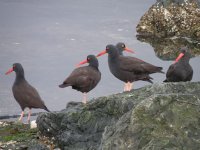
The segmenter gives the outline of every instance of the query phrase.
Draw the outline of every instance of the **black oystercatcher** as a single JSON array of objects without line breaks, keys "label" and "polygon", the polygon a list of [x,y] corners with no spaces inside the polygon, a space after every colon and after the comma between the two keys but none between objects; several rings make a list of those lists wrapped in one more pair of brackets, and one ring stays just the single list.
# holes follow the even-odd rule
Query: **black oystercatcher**
[{"label": "black oystercatcher", "polygon": [[101,78],[101,74],[98,68],[99,65],[98,62],[97,58],[93,55],[88,55],[87,58],[87,60],[85,60],[78,64],[81,65],[86,63],[90,63],[88,64],[90,65],[81,67],[75,69],[63,83],[64,84],[59,85],[60,88],[62,88],[70,86],[74,89],[83,93],[83,103],[86,104],[87,100],[87,93],[92,90],[92,89],[96,87]]},{"label": "black oystercatcher", "polygon": [[14,71],[16,72],[16,76],[15,81],[12,88],[13,94],[16,100],[19,104],[22,110],[21,117],[20,115],[19,121],[23,121],[22,120],[24,114],[24,110],[27,106],[29,109],[28,118],[28,122],[30,122],[31,110],[33,108],[38,108],[43,109],[47,111],[49,111],[48,109],[45,105],[38,93],[36,89],[29,84],[26,80],[24,74],[24,70],[21,64],[19,63],[15,63],[12,68],[7,71],[6,74],[7,75],[12,72]]},{"label": "black oystercatcher", "polygon": [[151,82],[149,83],[154,83],[150,80],[152,79],[149,75],[149,74],[157,72],[159,72],[164,73],[160,70],[162,70],[162,67],[158,67],[145,62],[139,59],[133,57],[127,56],[126,57],[124,56],[119,55],[118,51],[116,47],[112,45],[107,45],[105,50],[98,54],[97,57],[102,55],[106,53],[108,53],[108,60],[109,68],[111,72],[114,76],[122,81],[123,81],[129,85],[129,87],[126,88],[125,91],[130,91],[131,89],[131,83],[135,81],[141,80]]},{"label": "black oystercatcher", "polygon": [[[134,53],[133,50],[130,49],[126,47],[126,45],[122,42],[118,42],[116,45],[116,47],[120,56],[121,54],[123,57],[123,51],[128,51],[126,52]],[[125,91],[129,91],[129,88],[131,90],[133,85],[131,84],[133,83],[127,82],[129,83],[125,83],[124,90]]]},{"label": "black oystercatcher", "polygon": [[174,63],[175,64],[170,65],[170,66],[167,72],[166,76],[166,80],[162,81],[165,82],[174,82],[187,81],[191,81],[193,76],[193,70],[189,63],[190,58],[191,56],[187,47],[183,47],[182,49],[181,47],[181,52],[177,58],[176,59]]},{"label": "black oystercatcher", "polygon": [[[161,71],[162,69],[162,67],[158,67],[151,64],[147,63],[142,60],[135,57],[125,56],[129,58],[127,59],[132,59],[138,63],[142,63],[141,65],[145,66],[145,70],[148,71],[149,74],[156,73],[156,72],[163,73],[165,72]],[[133,53],[134,53],[133,51],[126,47],[126,45],[122,42],[120,42],[116,44],[116,46],[121,56],[122,54],[123,56],[123,51],[127,51]],[[123,89],[130,89],[131,91],[132,87],[132,83],[128,83],[127,86],[125,83],[125,88]]]}]

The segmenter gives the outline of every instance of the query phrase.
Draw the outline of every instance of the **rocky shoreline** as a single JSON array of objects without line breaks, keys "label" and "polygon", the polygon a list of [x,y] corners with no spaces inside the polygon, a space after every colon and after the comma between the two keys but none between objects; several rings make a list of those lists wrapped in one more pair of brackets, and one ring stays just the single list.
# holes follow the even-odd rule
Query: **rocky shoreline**
[{"label": "rocky shoreline", "polygon": [[[155,84],[127,92],[112,95],[91,100],[87,105],[76,102],[70,102],[64,110],[57,112],[47,113],[43,113],[38,116],[37,121],[38,128],[33,130],[23,124],[7,123],[7,125],[0,125],[0,148],[15,149],[37,149],[41,150],[52,149],[83,149],[102,149],[106,150],[115,149],[167,149],[200,149],[200,142],[199,138],[200,134],[200,82],[181,82],[179,83],[169,83]],[[22,139],[20,134],[23,134]],[[8,133],[5,132],[6,128]]]},{"label": "rocky shoreline", "polygon": [[39,136],[38,130],[37,128],[31,129],[29,124],[23,124],[18,122],[6,121],[1,121],[0,124],[0,150],[4,149],[11,150],[16,149],[23,150],[27,149],[32,150],[47,150],[51,149],[52,146],[53,148],[53,144],[46,138],[42,136]]}]

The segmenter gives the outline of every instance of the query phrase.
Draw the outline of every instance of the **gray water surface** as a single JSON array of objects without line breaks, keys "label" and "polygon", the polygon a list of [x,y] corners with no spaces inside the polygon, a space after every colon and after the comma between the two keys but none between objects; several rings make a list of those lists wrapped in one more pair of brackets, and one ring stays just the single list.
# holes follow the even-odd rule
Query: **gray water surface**
[{"label": "gray water surface", "polygon": [[[11,88],[15,78],[15,72],[7,76],[4,73],[11,67],[13,63],[18,62],[22,64],[25,70],[26,79],[38,90],[41,96],[50,110],[59,110],[64,109],[69,101],[81,101],[82,97],[82,93],[75,91],[70,88],[60,89],[58,86],[72,71],[77,63],[85,59],[88,54],[96,54],[105,49],[107,44],[115,44],[120,41],[125,42],[127,46],[135,51],[135,56],[155,65],[162,66],[165,72],[173,61],[163,61],[156,57],[152,47],[148,44],[138,41],[135,36],[136,32],[135,28],[138,23],[140,18],[156,0],[123,0],[101,0],[97,1],[91,0],[61,0],[57,1],[53,0],[39,0],[35,1],[27,0],[1,0],[0,3],[0,116],[11,114],[20,114],[21,110],[19,106],[13,97]],[[102,79],[95,89],[89,93],[89,99],[112,94],[122,92],[124,83],[115,78],[109,71],[107,61],[107,56],[99,58],[100,70],[102,74]],[[200,57],[191,58],[191,64],[194,70],[193,81],[200,81]],[[165,75],[161,74],[153,74],[154,82],[161,82],[165,79]],[[134,83],[134,89],[139,88],[150,83],[139,81]]]}]

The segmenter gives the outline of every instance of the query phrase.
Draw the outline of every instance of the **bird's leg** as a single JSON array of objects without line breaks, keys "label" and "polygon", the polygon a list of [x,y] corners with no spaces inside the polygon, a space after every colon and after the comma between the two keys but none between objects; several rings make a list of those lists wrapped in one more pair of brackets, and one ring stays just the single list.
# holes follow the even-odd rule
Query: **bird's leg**
[{"label": "bird's leg", "polygon": [[85,104],[87,103],[87,93],[84,92],[83,95],[83,99],[82,103]]},{"label": "bird's leg", "polygon": [[132,83],[130,82],[126,83],[128,84],[128,90],[129,92],[132,88]]},{"label": "bird's leg", "polygon": [[22,111],[20,116],[19,121],[22,122],[22,119],[24,115],[24,111]]},{"label": "bird's leg", "polygon": [[130,91],[130,82],[127,82],[127,91]]},{"label": "bird's leg", "polygon": [[130,90],[133,89],[133,83],[130,83]]},{"label": "bird's leg", "polygon": [[127,91],[128,91],[128,87],[127,83],[125,83],[124,88],[124,92]]},{"label": "bird's leg", "polygon": [[27,122],[30,124],[30,119],[31,113],[31,109],[29,107],[29,110]]}]

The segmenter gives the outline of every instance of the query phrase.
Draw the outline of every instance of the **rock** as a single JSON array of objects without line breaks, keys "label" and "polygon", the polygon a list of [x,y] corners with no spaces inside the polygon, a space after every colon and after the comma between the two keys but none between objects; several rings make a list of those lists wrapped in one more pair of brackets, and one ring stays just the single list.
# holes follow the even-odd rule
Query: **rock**
[{"label": "rock", "polygon": [[31,130],[29,124],[23,124],[18,122],[14,122],[2,121],[4,122],[0,122],[0,150],[3,149],[9,149],[30,150],[47,150],[51,149],[49,147],[53,144],[44,144],[45,140],[41,140],[37,134],[38,130],[36,128]]},{"label": "rock", "polygon": [[180,37],[187,37],[200,41],[200,1],[198,0],[157,0],[157,1],[142,17],[136,29],[138,33],[139,34],[145,36],[155,36],[161,38],[171,37],[175,36]]},{"label": "rock", "polygon": [[186,46],[189,48],[190,52],[192,57],[199,56],[200,56],[200,42],[196,41],[190,39],[185,37],[179,38],[175,37],[171,38],[166,38],[148,37],[140,35],[137,35],[137,39],[143,42],[149,43],[153,48],[155,52],[156,56],[162,60],[175,60],[175,59],[178,55],[180,52],[180,48]]},{"label": "rock", "polygon": [[37,124],[41,135],[53,138],[58,147],[62,149],[83,149],[83,150],[87,149],[91,150],[102,149],[106,150],[115,149],[163,149],[200,149],[200,139],[199,141],[200,131],[200,82],[195,83],[189,82],[181,83],[171,83],[155,84],[131,91],[106,97],[101,97],[91,101],[85,105],[73,102],[68,104],[66,109],[65,109],[60,112],[48,113],[40,114],[37,119]]}]

